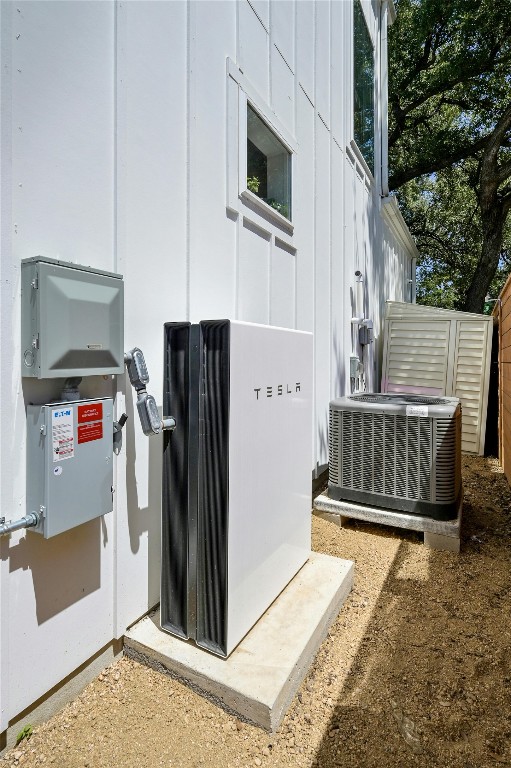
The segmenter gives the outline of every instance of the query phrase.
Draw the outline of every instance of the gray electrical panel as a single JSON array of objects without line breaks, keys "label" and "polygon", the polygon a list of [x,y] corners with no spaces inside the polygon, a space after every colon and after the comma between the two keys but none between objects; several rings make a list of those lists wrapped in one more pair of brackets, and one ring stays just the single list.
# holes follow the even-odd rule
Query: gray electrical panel
[{"label": "gray electrical panel", "polygon": [[22,376],[39,378],[61,378],[108,374],[120,374],[124,372],[123,281],[121,275],[43,257],[24,259],[21,266]]},{"label": "gray electrical panel", "polygon": [[27,512],[36,512],[40,517],[39,525],[31,530],[41,533],[48,538],[112,511],[113,456],[112,452],[113,430],[113,401],[110,397],[98,399],[27,406]]}]

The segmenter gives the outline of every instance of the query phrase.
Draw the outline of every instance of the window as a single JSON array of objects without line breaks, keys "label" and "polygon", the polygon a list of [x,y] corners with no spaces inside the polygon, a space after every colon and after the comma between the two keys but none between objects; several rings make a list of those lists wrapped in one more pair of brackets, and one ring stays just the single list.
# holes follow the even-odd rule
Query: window
[{"label": "window", "polygon": [[359,0],[355,0],[354,7],[354,139],[361,153],[369,168],[374,176],[374,50],[361,5]]},{"label": "window", "polygon": [[291,170],[292,154],[256,112],[247,101],[247,136],[246,189],[291,222]]},{"label": "window", "polygon": [[248,79],[232,60],[227,58],[228,85],[227,98],[227,208],[236,215],[242,213],[251,217],[256,216],[257,225],[268,233],[278,232],[278,237],[292,238],[294,232],[292,202],[292,185],[294,177],[294,166],[299,148],[296,140],[274,111],[264,101]]}]

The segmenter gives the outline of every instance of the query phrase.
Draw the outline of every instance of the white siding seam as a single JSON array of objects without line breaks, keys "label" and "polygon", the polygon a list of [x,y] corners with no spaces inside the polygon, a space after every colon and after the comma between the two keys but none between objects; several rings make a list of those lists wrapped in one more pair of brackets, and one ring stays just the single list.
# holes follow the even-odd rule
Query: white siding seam
[{"label": "white siding seam", "polygon": [[315,107],[314,103],[312,99],[309,95],[307,91],[301,82],[298,83],[298,84],[301,89],[313,108],[315,109]]},{"label": "white siding seam", "polygon": [[275,257],[276,259],[274,240],[273,236],[271,236],[268,242],[267,251],[269,261],[268,268],[268,324],[272,326],[272,319],[274,315],[273,309],[272,292],[274,262]]},{"label": "white siding seam", "polygon": [[[113,207],[114,271],[118,273],[119,233],[119,156],[119,143],[118,139],[119,121],[119,102],[120,98],[119,77],[119,63],[118,59],[120,50],[118,42],[119,29],[118,18],[120,2],[116,2],[114,6],[114,19],[113,38],[114,54],[113,58],[114,78],[113,101],[114,106],[113,125],[114,130],[113,141]],[[113,494],[112,524],[113,536],[112,567],[112,638],[118,635],[118,580],[118,521],[117,506],[118,492]],[[119,486],[118,479],[118,471],[119,463],[115,460],[113,468],[113,483],[116,492]],[[118,419],[118,397],[116,396],[114,402],[114,419]],[[115,377],[117,383],[123,377]]]},{"label": "white siding seam", "polygon": [[[298,250],[295,249],[293,268],[293,284],[294,298],[293,327],[298,330]],[[294,6],[293,24],[294,62],[294,67],[298,72],[298,11],[297,4],[295,1]],[[293,119],[293,126],[294,134],[298,136],[298,88],[300,84],[296,75],[293,77],[293,94],[294,98]],[[291,191],[292,189],[291,207],[292,217],[293,215],[294,200],[293,198],[296,194],[296,177],[297,163],[292,168]]]},{"label": "white siding seam", "polygon": [[[333,79],[332,74],[332,42],[333,34],[332,11],[332,2],[329,3],[329,31],[330,33],[328,41],[329,49],[329,64],[328,75],[329,79],[328,88],[328,126],[332,125],[333,120],[332,117],[332,83]],[[330,159],[331,157],[331,147],[329,147]],[[329,230],[332,231],[332,226]]]},{"label": "white siding seam", "polygon": [[328,123],[326,120],[318,110],[317,114],[319,118],[329,133],[330,133],[330,128]]},{"label": "white siding seam", "polygon": [[[334,85],[340,82],[334,76],[333,60],[332,56],[334,49],[334,38],[333,9],[331,7],[330,40],[330,74],[329,93],[330,111],[332,126],[332,130],[330,134],[330,163],[332,171],[330,182],[330,219],[331,223],[330,236],[330,344],[329,352],[330,364],[330,375],[329,379],[330,397],[338,396],[334,379],[337,375],[338,366],[337,359],[337,352],[335,334],[339,333],[338,322],[339,314],[334,309],[334,291],[337,287],[337,294],[340,295],[336,284],[334,287],[334,268],[336,264],[335,255],[340,262],[343,258],[341,253],[334,254],[334,228],[332,222],[334,209],[333,157],[332,146],[333,142],[339,149],[340,147],[334,136],[335,117],[334,102]],[[341,174],[336,176],[337,187],[342,189],[342,170],[343,159],[341,150],[339,170]],[[340,95],[336,93],[336,102]],[[338,235],[338,229],[335,234]],[[344,301],[341,306],[344,307]]]},{"label": "white siding seam", "polygon": [[269,28],[267,31],[267,38],[266,42],[267,46],[267,57],[268,79],[268,102],[273,112],[273,75],[272,52],[273,39],[272,20],[272,16],[273,8],[271,0],[269,0],[268,12]]},{"label": "white siding seam", "polygon": [[[247,2],[253,12],[258,20],[261,24],[268,35],[269,31],[265,24],[259,15],[250,1],[251,0],[247,0]],[[270,14],[271,12],[271,3],[270,5]],[[270,21],[270,29],[271,27],[271,19]]]},{"label": "white siding seam", "polygon": [[186,77],[187,86],[186,93],[186,117],[187,121],[186,142],[186,183],[186,236],[185,240],[186,244],[186,308],[185,312],[187,321],[190,319],[191,305],[191,203],[190,199],[191,191],[191,89],[191,62],[192,58],[191,49],[192,45],[191,38],[191,4],[187,2],[186,27],[187,25],[186,34],[187,43],[186,50],[186,64],[187,68]]},{"label": "white siding seam", "polygon": [[[317,279],[316,274],[317,260],[316,237],[316,206],[315,203],[312,207],[313,258],[312,305],[313,329],[313,356],[314,364],[313,387],[313,418],[315,427],[314,430],[314,477],[318,477],[318,413],[316,393],[317,391],[317,344],[316,285]],[[317,138],[316,111],[314,106],[312,141],[313,149],[313,200],[316,201],[317,185],[316,161],[317,157]],[[312,53],[314,65],[313,87],[316,92],[316,24],[317,5],[316,4],[313,16],[313,49]]]},{"label": "white siding seam", "polygon": [[[240,61],[240,17],[239,2],[235,2],[235,23],[236,45],[236,61]],[[229,72],[228,64],[229,60],[227,57],[227,72]]]},{"label": "white siding seam", "polygon": [[239,306],[240,284],[240,234],[241,218],[238,214],[235,222],[235,304],[234,302],[235,310],[235,319],[239,319]]},{"label": "white siding seam", "polygon": [[347,43],[345,50],[344,62],[346,67],[344,74],[344,82],[349,82],[349,87],[345,89],[345,122],[346,142],[347,146],[354,135],[354,98],[353,94],[354,84],[354,55],[353,40],[354,28],[353,3],[346,3],[344,7],[345,9],[345,27],[347,34]]},{"label": "white siding seam", "polygon": [[[293,34],[292,38],[293,44],[293,121],[292,127],[293,135],[297,136],[297,108],[298,86],[297,75],[298,67],[297,44],[298,13],[296,0],[293,4]],[[295,305],[296,307],[297,295],[295,291]],[[296,272],[296,264],[295,266],[295,274]],[[293,177],[292,179],[292,186],[293,184]],[[292,199],[291,201],[291,207],[292,205]]]},{"label": "white siding seam", "polygon": [[294,304],[293,321],[295,329],[298,329],[298,269],[297,265],[298,251],[295,251],[293,265],[293,284],[294,296],[293,298]]},{"label": "white siding seam", "polygon": [[[12,248],[12,191],[13,187],[12,170],[12,88],[11,80],[13,66],[12,55],[12,11],[15,6],[11,3],[2,3],[0,9],[1,58],[0,77],[1,120],[0,125],[0,158],[1,164],[0,187],[0,254],[1,258],[0,275],[0,361],[2,373],[0,377],[0,394],[2,403],[7,404],[11,402],[11,377],[5,374],[11,369],[10,360],[12,353],[12,284],[13,263]],[[7,729],[9,720],[9,621],[0,621],[0,733]],[[9,588],[9,553],[10,537],[0,537],[0,616],[9,616],[10,601]],[[2,459],[0,463],[0,510],[3,515],[9,515],[12,505],[11,474],[8,463]],[[5,407],[0,410],[0,449],[3,458],[4,441],[12,434],[11,419],[11,408]]]},{"label": "white siding seam", "polygon": [[277,44],[273,43],[273,45],[281,57],[286,66],[293,75],[295,74],[292,67],[286,59],[284,55],[277,45]]},{"label": "white siding seam", "polygon": [[114,107],[113,112],[113,242],[113,271],[118,273],[118,211],[117,204],[119,183],[118,178],[118,96],[118,23],[119,1],[114,4],[113,48],[114,46],[113,66],[114,70],[113,75],[113,103]]},{"label": "white siding seam", "polygon": [[[329,163],[330,174],[329,172],[329,220],[330,224],[329,231],[329,320],[329,357],[328,355],[329,366],[328,377],[330,398],[333,396],[332,387],[332,382],[333,340],[333,249],[333,227],[332,225],[333,201],[332,142],[331,137],[328,143]],[[330,81],[330,95],[331,93],[331,79]]]}]

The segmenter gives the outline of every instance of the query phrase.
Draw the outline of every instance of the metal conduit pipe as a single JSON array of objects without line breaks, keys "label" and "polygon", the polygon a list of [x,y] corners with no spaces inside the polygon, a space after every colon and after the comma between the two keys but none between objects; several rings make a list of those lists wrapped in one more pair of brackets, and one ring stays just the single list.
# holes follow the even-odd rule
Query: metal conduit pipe
[{"label": "metal conduit pipe", "polygon": [[21,519],[14,521],[5,522],[5,517],[0,517],[0,536],[7,535],[17,530],[37,526],[39,522],[40,518],[39,514],[35,512],[31,512]]}]

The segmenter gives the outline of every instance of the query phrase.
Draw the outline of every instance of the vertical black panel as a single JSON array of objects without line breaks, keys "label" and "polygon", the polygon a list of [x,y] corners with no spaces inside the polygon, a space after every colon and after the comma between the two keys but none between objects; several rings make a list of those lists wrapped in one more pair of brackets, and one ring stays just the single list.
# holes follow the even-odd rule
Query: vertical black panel
[{"label": "vertical black panel", "polygon": [[197,549],[198,527],[198,494],[199,472],[199,410],[201,377],[200,372],[200,330],[198,325],[192,325],[190,330],[189,349],[189,372],[190,376],[189,389],[188,489],[188,637],[196,639],[197,609]]},{"label": "vertical black panel", "polygon": [[199,465],[197,563],[197,643],[218,654],[225,655],[227,643],[227,545],[228,523],[229,409],[229,368],[230,328],[229,321],[204,321],[200,323],[201,383],[199,414]]},{"label": "vertical black panel", "polygon": [[174,416],[177,425],[174,432],[163,432],[162,526],[161,561],[161,625],[163,629],[183,637],[189,637],[188,604],[189,581],[188,576],[189,495],[190,405],[190,323],[169,323],[164,325],[164,372],[163,417]]}]

